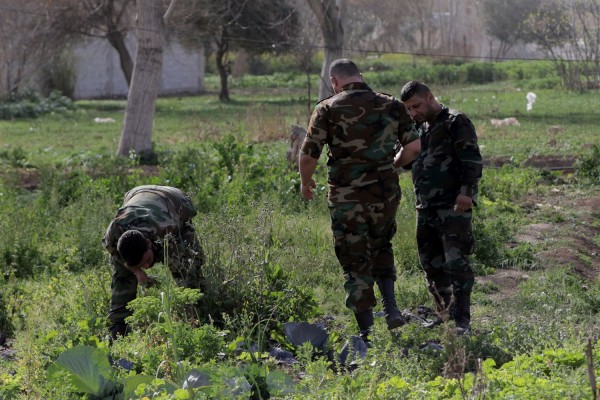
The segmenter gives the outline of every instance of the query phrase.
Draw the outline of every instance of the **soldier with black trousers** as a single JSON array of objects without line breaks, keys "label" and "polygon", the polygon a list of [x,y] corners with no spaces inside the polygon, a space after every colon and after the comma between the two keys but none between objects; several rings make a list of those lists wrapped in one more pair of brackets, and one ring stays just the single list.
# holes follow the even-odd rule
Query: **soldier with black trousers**
[{"label": "soldier with black trousers", "polygon": [[[413,180],[416,197],[417,221],[416,234],[420,263],[425,272],[429,290],[434,297],[438,313],[448,310],[460,334],[470,331],[470,300],[474,279],[474,273],[469,258],[474,248],[474,240],[472,232],[472,207],[476,205],[478,184],[482,174],[483,164],[477,141],[476,131],[469,118],[462,112],[448,108],[438,102],[425,84],[413,80],[404,86],[400,96],[417,126],[421,140],[421,152],[412,165]],[[439,325],[443,320],[439,318],[429,326]]]}]

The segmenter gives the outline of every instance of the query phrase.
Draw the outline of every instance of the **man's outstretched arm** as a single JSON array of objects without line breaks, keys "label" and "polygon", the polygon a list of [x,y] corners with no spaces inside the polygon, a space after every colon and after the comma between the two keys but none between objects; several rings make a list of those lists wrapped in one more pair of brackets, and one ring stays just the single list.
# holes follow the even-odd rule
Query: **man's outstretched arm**
[{"label": "man's outstretched arm", "polygon": [[397,154],[394,160],[394,167],[398,169],[413,162],[421,150],[421,142],[419,138],[405,145],[401,149]]},{"label": "man's outstretched arm", "polygon": [[301,194],[304,199],[308,200],[312,200],[314,197],[313,190],[317,185],[312,177],[316,167],[319,160],[300,152],[299,169],[301,180]]}]

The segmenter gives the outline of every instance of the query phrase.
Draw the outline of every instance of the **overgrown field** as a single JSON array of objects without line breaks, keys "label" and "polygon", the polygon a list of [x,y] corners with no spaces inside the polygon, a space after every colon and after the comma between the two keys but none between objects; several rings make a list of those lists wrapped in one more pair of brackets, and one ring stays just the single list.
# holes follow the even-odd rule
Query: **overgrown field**
[{"label": "overgrown field", "polygon": [[[152,165],[142,165],[134,154],[128,159],[114,158],[126,102],[117,100],[79,101],[73,110],[34,118],[0,122],[0,272],[0,330],[8,338],[0,353],[0,399],[111,399],[116,392],[134,398],[172,399],[205,398],[378,399],[488,398],[493,399],[591,399],[600,381],[600,219],[598,182],[600,178],[599,93],[577,93],[528,87],[520,80],[474,86],[432,86],[443,103],[467,112],[478,130],[483,156],[488,162],[481,185],[480,204],[475,213],[476,252],[474,262],[478,277],[474,292],[472,335],[456,337],[449,325],[426,330],[415,321],[389,333],[382,318],[376,318],[373,347],[364,354],[354,350],[340,357],[344,345],[357,332],[353,316],[344,306],[341,270],[334,255],[325,198],[326,173],[323,158],[317,171],[318,199],[308,204],[300,199],[298,171],[286,159],[291,124],[307,125],[307,90],[279,81],[276,88],[251,89],[232,81],[232,103],[222,105],[213,93],[197,97],[165,98],[158,101],[153,138],[157,156]],[[204,269],[208,288],[202,299],[211,316],[199,321],[186,314],[186,305],[198,299],[198,293],[177,288],[162,264],[152,268],[162,284],[138,294],[131,322],[136,331],[109,347],[105,318],[110,294],[110,267],[99,240],[127,190],[139,184],[175,185],[190,193],[200,212],[194,221],[208,259]],[[399,307],[416,314],[420,305],[432,306],[417,259],[414,235],[414,199],[409,174],[401,173],[403,197],[397,219],[399,230],[393,242],[399,277],[396,283]],[[305,321],[322,327],[328,339],[318,350],[291,337],[285,323]],[[397,95],[403,83],[383,84],[375,71],[366,73],[376,89]],[[521,125],[494,127],[489,120],[515,117]],[[525,94],[532,89],[538,95],[532,111],[526,111]],[[96,123],[94,118],[112,118],[116,122]]]}]

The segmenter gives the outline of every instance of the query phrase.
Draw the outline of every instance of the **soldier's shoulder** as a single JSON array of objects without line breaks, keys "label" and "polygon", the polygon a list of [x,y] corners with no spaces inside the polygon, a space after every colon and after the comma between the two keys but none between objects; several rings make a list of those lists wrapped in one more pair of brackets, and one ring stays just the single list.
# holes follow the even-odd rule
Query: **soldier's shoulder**
[{"label": "soldier's shoulder", "polygon": [[317,106],[322,105],[327,102],[331,99],[337,95],[335,94],[333,94],[320,100],[316,103]]},{"label": "soldier's shoulder", "polygon": [[398,100],[394,95],[384,92],[374,92],[380,95],[386,96]]},{"label": "soldier's shoulder", "polygon": [[469,117],[462,111],[456,109],[450,108],[447,109],[447,110],[449,118],[453,119],[460,118],[464,118],[469,119]]},{"label": "soldier's shoulder", "polygon": [[395,96],[391,94],[383,92],[375,92],[377,95],[388,98],[389,100],[394,101],[400,103],[400,100]]}]

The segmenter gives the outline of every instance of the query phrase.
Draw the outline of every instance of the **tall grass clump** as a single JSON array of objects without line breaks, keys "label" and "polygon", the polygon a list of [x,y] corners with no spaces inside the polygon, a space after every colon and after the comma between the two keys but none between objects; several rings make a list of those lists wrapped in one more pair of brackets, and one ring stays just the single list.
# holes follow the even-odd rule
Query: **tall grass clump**
[{"label": "tall grass clump", "polygon": [[207,250],[207,263],[204,268],[207,284],[206,301],[208,309],[213,310],[214,318],[221,318],[222,313],[240,313],[243,309],[248,311],[257,318],[255,322],[264,320],[285,321],[308,319],[315,315],[317,305],[311,289],[293,283],[290,272],[295,266],[283,262],[288,259],[284,256],[288,250],[274,232],[273,219],[278,216],[275,205],[269,202],[256,202],[248,207],[228,206],[222,207],[218,215],[205,216],[198,225],[198,230],[204,238],[202,242]]},{"label": "tall grass clump", "polygon": [[578,162],[578,166],[577,175],[581,180],[585,182],[598,183],[600,180],[600,145],[595,143],[592,147],[590,152],[584,154],[579,158]]}]

